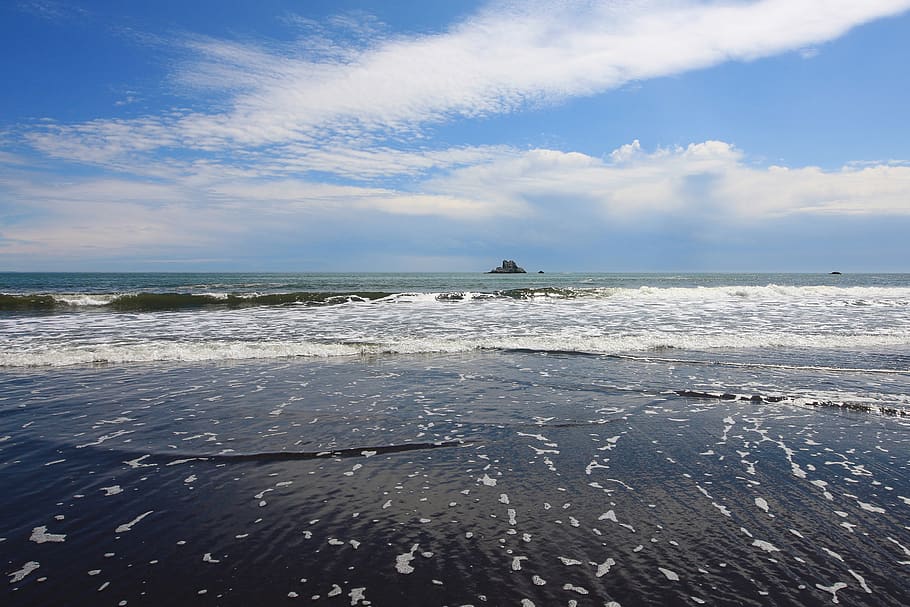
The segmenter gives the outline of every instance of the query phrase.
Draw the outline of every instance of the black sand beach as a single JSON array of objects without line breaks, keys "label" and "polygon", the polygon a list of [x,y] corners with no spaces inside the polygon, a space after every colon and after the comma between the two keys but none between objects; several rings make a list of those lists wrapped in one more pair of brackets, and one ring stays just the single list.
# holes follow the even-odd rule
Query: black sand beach
[{"label": "black sand beach", "polygon": [[903,580],[910,564],[910,432],[907,418],[785,401],[776,403],[687,396],[665,389],[675,375],[683,387],[696,384],[687,368],[606,357],[510,352],[485,354],[85,367],[4,370],[0,376],[0,467],[4,481],[0,557],[7,580],[1,593],[3,605],[319,604],[332,605],[827,605],[900,605],[910,603],[910,592]]}]

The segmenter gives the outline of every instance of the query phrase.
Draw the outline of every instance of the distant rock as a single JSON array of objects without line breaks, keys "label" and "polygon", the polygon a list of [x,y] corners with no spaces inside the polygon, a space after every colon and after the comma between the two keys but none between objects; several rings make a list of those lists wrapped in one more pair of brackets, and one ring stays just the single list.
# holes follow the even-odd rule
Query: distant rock
[{"label": "distant rock", "polygon": [[829,273],[832,275],[839,275],[843,274],[839,271],[833,271]]},{"label": "distant rock", "polygon": [[503,260],[501,266],[493,269],[488,273],[526,273],[526,270],[518,266],[514,260]]}]

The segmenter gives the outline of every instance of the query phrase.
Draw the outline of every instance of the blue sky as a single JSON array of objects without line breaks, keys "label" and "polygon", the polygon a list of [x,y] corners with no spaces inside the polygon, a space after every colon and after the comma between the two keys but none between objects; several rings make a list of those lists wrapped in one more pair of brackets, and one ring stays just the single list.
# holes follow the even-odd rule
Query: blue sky
[{"label": "blue sky", "polygon": [[159,1],[155,2],[12,0],[0,6],[0,195],[0,270],[478,271],[513,257],[527,268],[573,271],[910,271],[910,77],[910,0],[813,0],[478,2]]}]

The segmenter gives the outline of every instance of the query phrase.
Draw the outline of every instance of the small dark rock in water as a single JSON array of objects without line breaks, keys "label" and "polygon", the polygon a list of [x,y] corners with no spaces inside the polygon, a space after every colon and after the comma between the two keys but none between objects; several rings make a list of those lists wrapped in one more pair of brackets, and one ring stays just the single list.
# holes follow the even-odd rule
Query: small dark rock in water
[{"label": "small dark rock in water", "polygon": [[838,271],[833,271],[829,273],[832,275],[841,275],[842,273]]},{"label": "small dark rock in water", "polygon": [[493,269],[488,273],[526,273],[526,270],[518,266],[514,260],[503,260],[501,266]]},{"label": "small dark rock in water", "polygon": [[539,270],[538,273],[539,274],[543,274],[544,272],[543,270]]}]

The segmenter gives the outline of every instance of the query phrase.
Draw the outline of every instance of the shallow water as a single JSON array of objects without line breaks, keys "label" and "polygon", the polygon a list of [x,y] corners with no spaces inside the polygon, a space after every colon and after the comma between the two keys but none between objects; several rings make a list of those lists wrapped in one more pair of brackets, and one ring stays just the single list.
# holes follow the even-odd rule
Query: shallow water
[{"label": "shallow water", "polygon": [[[910,592],[902,581],[910,565],[910,418],[842,408],[848,393],[881,395],[871,402],[898,401],[909,393],[906,374],[755,365],[756,353],[724,357],[650,355],[646,358],[511,351],[452,354],[22,368],[0,369],[0,471],[5,483],[0,508],[0,560],[8,581],[0,592],[3,604],[157,604],[518,605],[688,604],[755,605],[898,605],[910,603]],[[782,387],[805,392],[778,402],[738,398],[781,392]],[[836,404],[814,398],[828,390],[839,394]]]},{"label": "shallow water", "polygon": [[571,352],[652,357],[731,361],[801,367],[910,372],[910,275],[621,275],[599,274],[495,275],[471,274],[385,275],[167,275],[80,275],[0,274],[0,367],[254,359],[499,351]]}]

